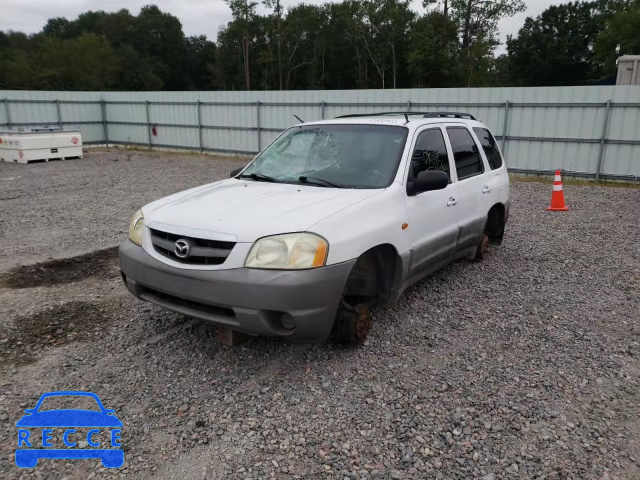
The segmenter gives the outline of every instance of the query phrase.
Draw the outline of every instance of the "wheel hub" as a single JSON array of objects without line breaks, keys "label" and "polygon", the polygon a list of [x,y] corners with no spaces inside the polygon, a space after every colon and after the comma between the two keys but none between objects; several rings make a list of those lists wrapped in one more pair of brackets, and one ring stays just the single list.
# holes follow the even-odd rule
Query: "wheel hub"
[{"label": "wheel hub", "polygon": [[371,318],[368,307],[365,305],[360,304],[355,306],[356,320],[356,336],[360,339],[364,339],[367,335],[371,327]]}]

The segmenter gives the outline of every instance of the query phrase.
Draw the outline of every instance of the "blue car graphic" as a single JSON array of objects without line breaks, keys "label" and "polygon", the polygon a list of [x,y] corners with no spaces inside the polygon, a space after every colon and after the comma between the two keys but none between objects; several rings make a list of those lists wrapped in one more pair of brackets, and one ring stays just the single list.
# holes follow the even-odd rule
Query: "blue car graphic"
[{"label": "blue car graphic", "polygon": [[[124,425],[115,415],[114,410],[105,408],[96,393],[77,391],[59,391],[46,393],[41,396],[34,408],[25,410],[26,415],[21,418],[16,424],[19,429],[18,448],[15,452],[15,462],[18,467],[25,468],[31,468],[35,467],[39,459],[101,459],[102,465],[107,468],[119,468],[124,462],[124,453],[122,449],[110,448],[111,449],[97,448],[79,449],[69,448],[63,449],[45,448],[53,445],[47,441],[51,438],[51,427],[63,427],[68,428],[63,437],[65,445],[72,447],[77,443],[70,443],[68,434],[75,433],[74,427],[89,427],[94,428],[87,433],[87,441],[90,446],[95,447],[101,446],[98,442],[93,442],[93,436],[100,432],[99,428],[111,428],[111,446],[120,446],[119,439],[120,429]],[[61,409],[39,412],[40,407],[46,398],[60,396],[92,397],[99,407],[100,411],[76,409]],[[35,428],[42,428],[42,448],[19,448],[23,446],[31,447],[31,440],[35,445],[37,438],[30,439],[30,432],[26,430],[20,430],[21,427]]]}]

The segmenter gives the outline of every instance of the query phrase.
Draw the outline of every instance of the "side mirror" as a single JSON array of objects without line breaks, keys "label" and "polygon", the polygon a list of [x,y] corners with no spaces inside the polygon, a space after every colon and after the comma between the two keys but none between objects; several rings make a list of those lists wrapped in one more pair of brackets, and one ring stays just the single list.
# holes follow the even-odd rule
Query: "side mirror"
[{"label": "side mirror", "polygon": [[444,172],[435,170],[421,171],[411,184],[408,185],[408,191],[409,195],[416,195],[428,191],[438,190],[446,188],[449,182],[449,176]]},{"label": "side mirror", "polygon": [[232,178],[238,175],[245,167],[240,167],[235,169],[229,172],[229,178]]}]

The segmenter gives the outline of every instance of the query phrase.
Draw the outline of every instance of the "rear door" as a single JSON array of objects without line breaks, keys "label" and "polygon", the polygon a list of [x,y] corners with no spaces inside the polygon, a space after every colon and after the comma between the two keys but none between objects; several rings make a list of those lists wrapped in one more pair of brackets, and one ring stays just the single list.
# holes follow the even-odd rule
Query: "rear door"
[{"label": "rear door", "polygon": [[476,142],[470,129],[464,124],[446,124],[446,130],[447,136],[454,160],[457,180],[457,201],[456,210],[458,217],[459,229],[457,241],[457,250],[463,250],[475,245],[480,241],[486,223],[488,211],[488,199],[486,193],[488,187],[487,183],[488,169],[480,152],[480,148]]},{"label": "rear door", "polygon": [[495,138],[492,134],[485,126],[480,127],[473,127],[473,131],[482,149],[483,154],[490,171],[486,174],[486,184],[483,190],[483,194],[487,197],[489,210],[495,204],[504,202],[505,194],[504,190],[508,188],[509,183],[507,170],[500,150]]},{"label": "rear door", "polygon": [[406,203],[409,220],[408,231],[411,237],[412,247],[408,278],[424,276],[446,262],[455,251],[458,232],[458,223],[456,213],[456,193],[457,187],[451,176],[453,165],[447,150],[444,131],[441,126],[425,126],[416,132],[412,149],[412,155],[407,176],[407,182],[412,182],[419,172],[427,170],[441,170],[449,175],[450,182],[445,189],[425,192],[417,195],[408,195]]}]

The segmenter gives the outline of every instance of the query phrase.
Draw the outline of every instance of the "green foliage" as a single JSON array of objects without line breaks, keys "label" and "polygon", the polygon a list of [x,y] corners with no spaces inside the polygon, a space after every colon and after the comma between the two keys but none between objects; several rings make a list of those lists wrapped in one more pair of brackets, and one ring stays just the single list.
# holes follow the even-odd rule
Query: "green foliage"
[{"label": "green foliage", "polygon": [[63,39],[42,35],[34,38],[26,52],[19,52],[8,62],[5,71],[5,81],[9,89],[16,84],[25,89],[75,90],[103,90],[112,88],[115,83],[120,66],[118,58],[107,41],[92,33],[84,33],[75,39]]},{"label": "green foliage", "polygon": [[612,74],[616,72],[616,66],[615,61],[618,56],[615,52],[618,45],[620,46],[620,50],[619,55],[636,55],[640,54],[640,1],[629,8],[624,8],[617,12],[607,21],[605,29],[600,32],[595,43],[595,56],[602,64],[604,69],[607,73]]},{"label": "green foliage", "polygon": [[640,52],[640,0],[596,0],[551,6],[536,18],[528,18],[517,36],[507,38],[508,53],[497,58],[493,55],[498,42],[498,21],[524,10],[524,0],[422,0],[426,11],[420,14],[411,9],[409,0],[351,0],[315,5],[302,2],[284,9],[281,0],[261,0],[269,12],[260,15],[257,0],[225,0],[234,19],[220,29],[216,43],[203,36],[185,37],[180,20],[152,5],[144,6],[136,16],[126,9],[115,12],[88,11],[71,20],[59,17],[49,19],[40,33],[28,36],[18,32],[0,32],[0,57],[4,60],[0,72],[0,88],[15,89],[108,90],[156,90],[335,89],[484,86],[511,85],[566,85],[591,83],[615,71],[615,46],[621,44],[621,54]]},{"label": "green foliage", "polygon": [[176,17],[161,11],[154,4],[142,8],[136,17],[125,9],[112,13],[97,11],[85,12],[72,21],[62,18],[50,18],[40,33],[28,37],[22,33],[9,32],[0,36],[0,55],[5,59],[0,74],[0,87],[12,89],[105,90],[157,90],[214,89],[219,87],[219,79],[215,73],[216,45],[202,37],[185,38],[180,21]]},{"label": "green foliage", "polygon": [[615,47],[618,43],[626,45],[629,50],[633,50],[640,40],[640,24],[632,11],[638,11],[638,0],[598,0],[589,2],[574,2],[550,7],[536,18],[527,18],[517,37],[507,39],[509,77],[512,83],[523,85],[579,85],[591,83],[607,75],[615,72]]},{"label": "green foliage", "polygon": [[597,8],[596,2],[572,2],[567,4],[550,7],[535,19],[527,18],[517,38],[509,38],[507,42],[512,73],[519,83],[526,85],[576,85],[588,80],[597,79],[600,74],[599,69],[593,58],[593,44],[603,23],[602,14]]},{"label": "green foliage", "polygon": [[442,13],[435,11],[416,20],[411,28],[409,36],[408,59],[409,70],[413,87],[435,87],[448,86],[452,87],[461,85],[458,61],[460,47],[457,41],[458,31],[456,23]]}]

